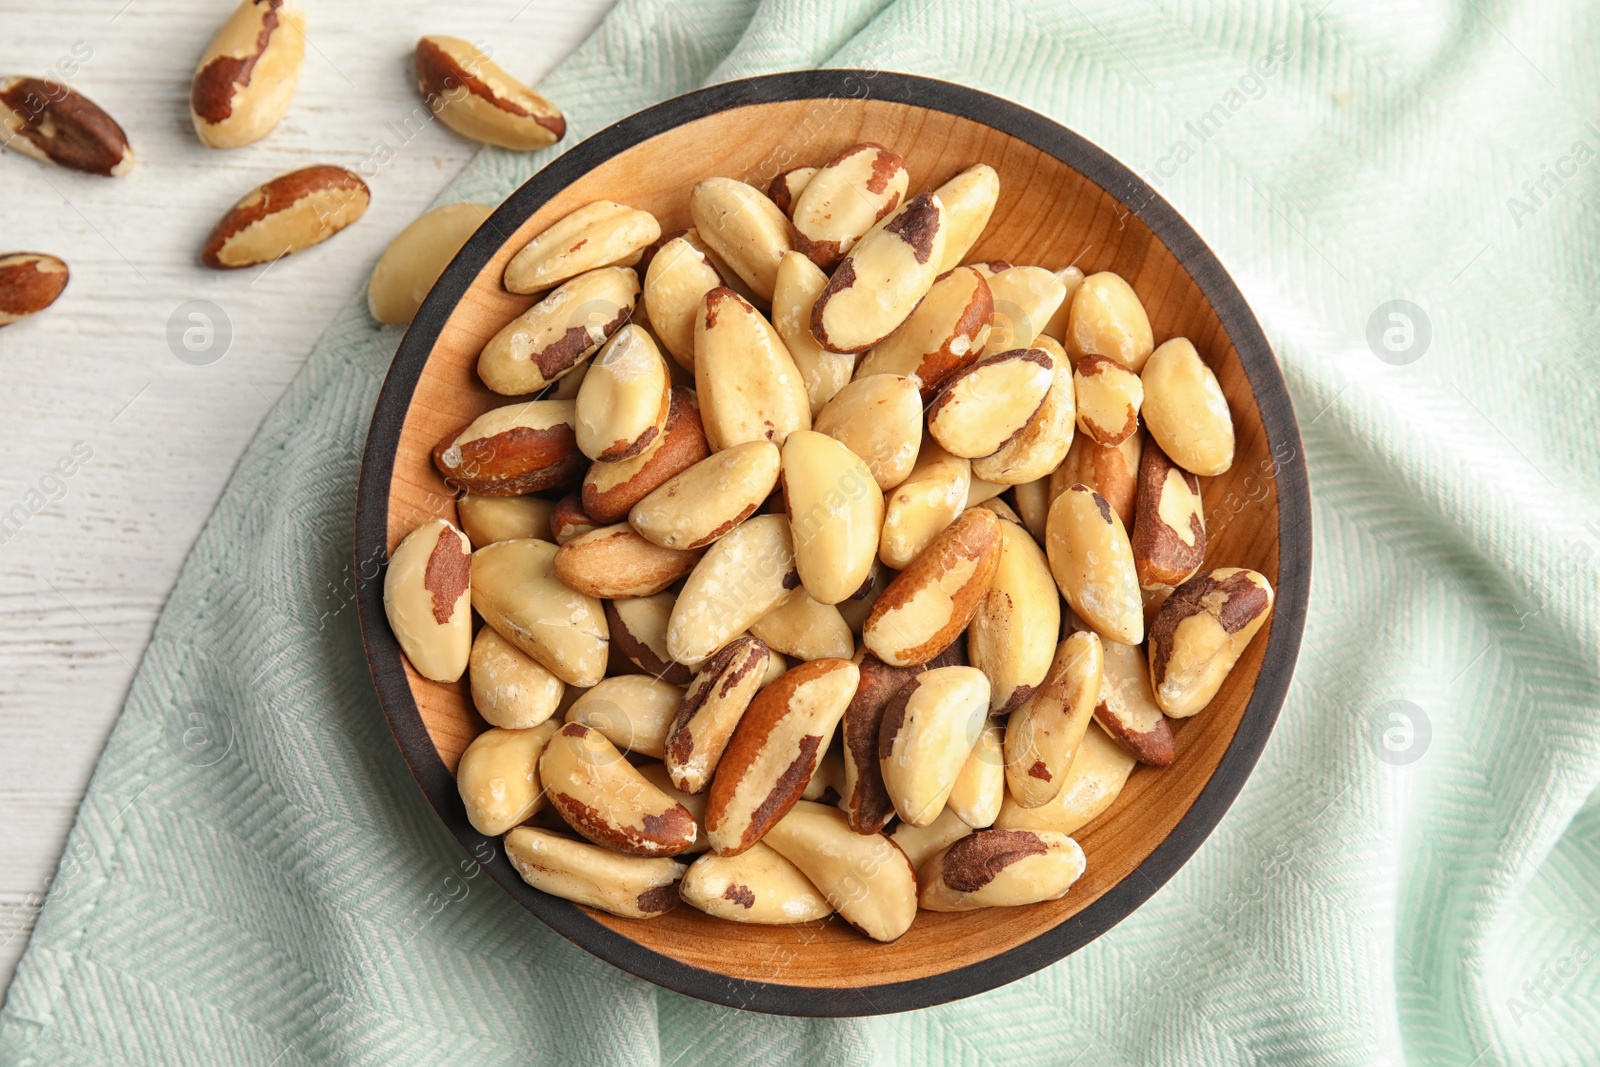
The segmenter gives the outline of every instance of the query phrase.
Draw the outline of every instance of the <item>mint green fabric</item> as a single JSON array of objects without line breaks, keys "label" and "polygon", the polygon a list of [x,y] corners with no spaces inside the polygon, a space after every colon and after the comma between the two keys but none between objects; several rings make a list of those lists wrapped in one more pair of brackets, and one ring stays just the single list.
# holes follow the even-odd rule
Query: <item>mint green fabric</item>
[{"label": "mint green fabric", "polygon": [[[513,1064],[882,1063],[1574,1065],[1600,1063],[1600,471],[1594,342],[1600,281],[1596,218],[1600,7],[1492,0],[1404,5],[1317,0],[1272,4],[875,0],[626,0],[543,87],[570,115],[568,146],[629,112],[712,80],[814,65],[880,66],[960,81],[1021,101],[1071,126],[1150,177],[1230,267],[1279,353],[1299,412],[1315,499],[1316,562],[1311,610],[1298,672],[1272,743],[1232,811],[1187,867],[1134,916],[1076,955],[1010,987],[937,1009],[872,1020],[808,1021],[745,1015],[657,990],[575,949],[470,870],[408,776],[373,696],[350,602],[352,506],[365,427],[399,332],[372,325],[356,292],[260,431],[187,563],[90,788],[53,889],[0,1017],[0,1064]],[[496,202],[553,156],[484,151],[440,197]],[[1391,299],[1415,304],[1407,320],[1372,315]]]}]

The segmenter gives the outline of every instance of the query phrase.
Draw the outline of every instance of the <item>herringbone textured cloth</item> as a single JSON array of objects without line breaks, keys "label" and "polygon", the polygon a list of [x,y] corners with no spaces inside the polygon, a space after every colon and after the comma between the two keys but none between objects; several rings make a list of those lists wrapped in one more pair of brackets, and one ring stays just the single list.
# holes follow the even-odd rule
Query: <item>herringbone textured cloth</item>
[{"label": "herringbone textured cloth", "polygon": [[[92,784],[61,869],[0,1021],[0,1061],[9,1064],[429,1064],[922,1063],[1579,1065],[1600,1063],[1600,680],[1600,471],[1595,361],[1600,133],[1597,8],[1529,0],[1444,3],[964,0],[627,0],[545,86],[573,120],[568,145],[630,111],[716,79],[812,65],[880,66],[956,80],[1019,100],[1073,127],[1144,173],[1195,225],[1232,271],[1279,351],[1299,410],[1317,508],[1314,595],[1300,667],[1273,741],[1234,809],[1189,866],[1133,917],[1072,958],[1002,990],[934,1010],[869,1021],[808,1022],[744,1015],[659,991],[572,948],[483,880],[473,881],[399,759],[372,693],[350,603],[352,506],[365,427],[398,332],[376,328],[355,296],[259,433],[186,567]],[[551,156],[484,152],[441,198],[498,201]]]}]

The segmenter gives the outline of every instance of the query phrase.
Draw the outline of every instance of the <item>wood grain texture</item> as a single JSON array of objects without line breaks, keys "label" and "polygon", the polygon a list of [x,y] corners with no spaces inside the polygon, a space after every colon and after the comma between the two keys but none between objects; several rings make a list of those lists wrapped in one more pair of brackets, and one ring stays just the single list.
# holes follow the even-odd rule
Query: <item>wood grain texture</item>
[{"label": "wood grain texture", "polygon": [[[46,4],[0,0],[0,74],[49,74],[90,97],[123,125],[139,158],[127,177],[105,179],[59,170],[0,149],[0,247],[48,251],[69,262],[72,280],[56,306],[0,331],[0,364],[7,382],[0,403],[0,513],[21,502],[80,440],[94,450],[55,497],[0,546],[0,722],[8,743],[0,747],[0,989],[7,984],[54,871],[73,815],[177,572],[245,447],[335,312],[359,291],[387,242],[437,197],[479,147],[435,122],[404,124],[419,104],[409,58],[417,36],[438,31],[490,42],[501,65],[534,84],[589,32],[611,1],[525,5],[522,0],[450,7],[420,0],[392,0],[375,19],[370,4],[308,4],[308,50],[295,98],[283,122],[262,142],[234,151],[209,151],[196,140],[188,115],[189,78],[208,39],[234,6],[221,0],[63,0]],[[221,275],[198,266],[199,245],[222,212],[262,180],[311,163],[334,163],[363,172],[374,196],[366,217],[333,240],[270,267]],[[168,316],[191,298],[218,303],[232,322],[232,348],[208,367],[182,363],[167,347]]]},{"label": "wood grain texture", "polygon": [[[1291,526],[1294,558],[1272,627],[1253,642],[1207,711],[1175,726],[1177,759],[1169,770],[1138,769],[1114,807],[1078,836],[1088,859],[1087,874],[1061,902],[959,914],[921,913],[909,933],[889,946],[867,941],[837,919],[805,928],[761,928],[716,921],[686,907],[650,921],[623,920],[567,906],[490,872],[561,932],[628,969],[697,996],[771,1011],[832,1014],[902,1010],[976,992],[1035,969],[1090,940],[1155,890],[1198,845],[1237,791],[1271,728],[1297,647],[1308,577],[1310,542],[1299,437],[1270,351],[1224,272],[1186,225],[1127,171],[1040,116],[954,86],[883,74],[871,82],[871,98],[785,99],[840,88],[840,71],[752,80],[670,102],[589,143],[530,183],[490,221],[507,239],[483,232],[436,291],[396,360],[373,426],[363,478],[358,549],[381,552],[429,517],[454,517],[453,495],[433,469],[428,452],[442,435],[504,400],[479,384],[473,366],[483,344],[532,299],[509,294],[499,282],[506,262],[529,239],[566,212],[595,199],[611,199],[655,212],[665,232],[687,225],[687,190],[699,178],[722,174],[763,186],[780,169],[825,161],[852,143],[867,140],[887,145],[907,158],[913,192],[936,185],[975,162],[987,162],[1001,173],[1001,203],[969,260],[998,258],[1055,269],[1074,262],[1087,273],[1111,269],[1128,279],[1149,308],[1156,339],[1187,335],[1215,370],[1234,413],[1238,448],[1233,469],[1201,487],[1208,503],[1249,496],[1248,518],[1216,524],[1206,564],[1250,566],[1280,586],[1280,528]],[[373,597],[362,600],[363,620],[379,688],[408,759],[446,821],[467,842],[448,781],[459,752],[480,728],[462,686],[441,686],[401,671]],[[1255,388],[1235,346],[1248,342]],[[1273,424],[1266,423],[1255,389],[1265,389]],[[993,126],[951,112],[993,115]],[[1292,499],[1282,514],[1278,494],[1285,485]],[[1118,189],[1113,197],[1089,172]],[[1259,690],[1269,651],[1275,659]]]}]

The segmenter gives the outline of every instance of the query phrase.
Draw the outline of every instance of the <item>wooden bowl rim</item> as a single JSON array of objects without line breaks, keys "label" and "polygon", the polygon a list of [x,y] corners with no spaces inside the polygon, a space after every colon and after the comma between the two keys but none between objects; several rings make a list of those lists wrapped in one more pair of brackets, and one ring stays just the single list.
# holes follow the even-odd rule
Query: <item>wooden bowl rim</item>
[{"label": "wooden bowl rim", "polygon": [[[458,253],[426,298],[399,345],[376,404],[360,471],[355,532],[360,627],[375,687],[396,741],[417,782],[448,830],[498,884],[547,925],[590,953],[654,984],[710,1002],[774,1014],[821,1017],[876,1015],[923,1008],[978,994],[1020,979],[1076,951],[1119,923],[1170,879],[1214,829],[1250,774],[1275,724],[1297,659],[1308,603],[1311,557],[1310,495],[1300,436],[1287,386],[1269,344],[1238,288],[1211,250],[1183,218],[1136,173],[1072,130],[1016,103],[958,84],[904,73],[850,69],[826,69],[771,74],[719,84],[661,102],[605,128],[555,159],[507,198]],[[721,112],[752,105],[845,96],[899,103],[982,123],[1051,155],[1115,197],[1163,242],[1212,306],[1235,349],[1255,398],[1271,455],[1275,458],[1279,522],[1279,571],[1273,622],[1256,684],[1228,749],[1186,814],[1136,869],[1085,909],[1030,941],[996,956],[943,973],[885,985],[853,988],[817,988],[742,980],[677,961],[604,926],[572,903],[535,890],[523,882],[494,840],[477,833],[467,821],[453,780],[432,742],[407,682],[397,642],[387,626],[378,576],[386,556],[389,500],[394,460],[414,392],[445,322],[505,238],[551,198],[610,158],[674,127]]]}]

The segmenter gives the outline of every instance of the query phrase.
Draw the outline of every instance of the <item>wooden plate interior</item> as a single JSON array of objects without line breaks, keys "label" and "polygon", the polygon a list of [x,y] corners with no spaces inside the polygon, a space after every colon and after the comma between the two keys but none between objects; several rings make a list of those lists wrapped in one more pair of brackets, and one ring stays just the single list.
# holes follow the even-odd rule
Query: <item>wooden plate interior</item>
[{"label": "wooden plate interior", "polygon": [[[687,190],[700,178],[723,174],[760,185],[791,165],[820,164],[851,143],[873,141],[892,147],[907,159],[914,194],[981,160],[999,170],[1002,191],[997,211],[969,260],[1000,259],[1058,269],[1074,262],[1087,273],[1111,269],[1129,280],[1148,307],[1157,342],[1186,335],[1216,372],[1232,408],[1239,444],[1233,470],[1203,484],[1210,538],[1206,565],[1248,565],[1278,583],[1278,486],[1260,412],[1230,338],[1196,280],[1138,216],[1079,172],[1031,144],[973,120],[890,100],[836,98],[763,103],[707,115],[651,138],[608,159],[543,205],[504,241],[449,316],[421,375],[404,422],[389,488],[388,548],[432,516],[456,519],[453,496],[429,461],[436,440],[492,406],[508,402],[481,386],[474,369],[480,348],[533,299],[507,293],[499,282],[507,260],[531,237],[559,216],[594,199],[610,199],[652,211],[667,231],[687,227]],[[911,931],[892,945],[873,944],[838,920],[789,929],[746,926],[711,919],[686,906],[651,921],[624,920],[589,911],[597,922],[666,957],[743,982],[826,988],[870,987],[946,973],[997,956],[1059,925],[1124,881],[1175,828],[1218,766],[1244,713],[1270,638],[1265,630],[1253,642],[1209,708],[1194,719],[1173,722],[1178,760],[1167,770],[1137,769],[1113,808],[1077,835],[1088,859],[1087,873],[1063,901],[959,914],[920,913]],[[473,710],[465,682],[444,686],[420,678],[405,668],[423,722],[443,764],[453,771],[460,751],[485,725]]]}]

